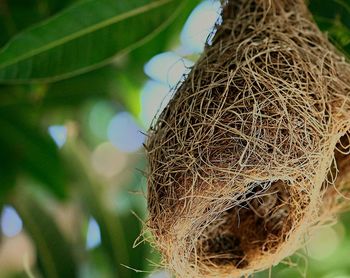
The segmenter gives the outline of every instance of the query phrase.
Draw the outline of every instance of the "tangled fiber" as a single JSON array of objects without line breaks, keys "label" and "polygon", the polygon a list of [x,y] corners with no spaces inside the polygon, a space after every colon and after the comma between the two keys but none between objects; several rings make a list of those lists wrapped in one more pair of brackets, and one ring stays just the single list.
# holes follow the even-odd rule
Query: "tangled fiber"
[{"label": "tangled fiber", "polygon": [[200,58],[184,81],[177,88],[171,101],[151,128],[146,146],[149,162],[148,185],[148,201],[149,217],[147,226],[154,236],[154,243],[163,255],[163,263],[179,277],[240,277],[271,267],[290,255],[303,245],[306,235],[314,228],[334,219],[334,214],[347,207],[343,197],[348,191],[350,160],[347,156],[349,141],[347,133],[350,129],[350,66],[318,29],[303,0],[230,0],[222,3],[222,19]]}]

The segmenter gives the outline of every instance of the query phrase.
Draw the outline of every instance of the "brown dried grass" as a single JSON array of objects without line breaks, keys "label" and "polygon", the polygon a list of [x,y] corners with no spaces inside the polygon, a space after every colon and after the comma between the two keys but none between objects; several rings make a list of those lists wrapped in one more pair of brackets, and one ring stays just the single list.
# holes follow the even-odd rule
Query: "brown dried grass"
[{"label": "brown dried grass", "polygon": [[222,23],[218,25],[211,44],[207,45],[203,54],[183,83],[179,85],[173,98],[150,130],[146,146],[149,161],[148,196],[149,219],[146,225],[154,237],[153,243],[163,254],[163,263],[179,277],[238,277],[271,267],[300,248],[308,232],[326,221],[334,219],[334,214],[344,208],[343,195],[347,189],[348,171],[350,164],[344,151],[348,149],[347,132],[350,128],[350,66],[328,41],[315,25],[303,0],[231,0],[223,3]]}]

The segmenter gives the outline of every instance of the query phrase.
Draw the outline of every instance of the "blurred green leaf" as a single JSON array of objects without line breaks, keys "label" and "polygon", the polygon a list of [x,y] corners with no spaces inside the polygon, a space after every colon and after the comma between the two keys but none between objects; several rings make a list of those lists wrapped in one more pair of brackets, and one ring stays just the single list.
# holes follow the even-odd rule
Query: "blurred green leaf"
[{"label": "blurred green leaf", "polygon": [[13,205],[17,210],[24,222],[25,228],[33,240],[37,249],[39,262],[44,275],[43,277],[53,278],[72,277],[70,278],[78,277],[77,272],[75,259],[69,244],[65,239],[50,215],[45,211],[34,197],[29,193],[22,189],[21,194],[16,195]]},{"label": "blurred green leaf", "polygon": [[[6,199],[6,194],[15,184],[18,167],[15,156],[11,150],[2,145],[0,145],[0,179],[1,184],[0,189],[0,205],[4,200],[5,197]],[[1,144],[1,138],[0,140],[0,144]]]},{"label": "blurred green leaf", "polygon": [[120,93],[125,91],[123,86],[119,82],[119,70],[113,66],[106,66],[90,72],[67,79],[47,84],[40,84],[4,85],[0,86],[0,108],[27,107],[32,107],[36,109],[40,109],[40,112],[46,112],[55,109],[59,110],[61,114],[65,114],[62,108],[66,108],[70,107],[75,109],[84,103],[92,99],[113,99],[128,104],[124,100],[128,94]]},{"label": "blurred green leaf", "polygon": [[[58,152],[57,147],[48,135],[43,133],[38,127],[33,125],[30,120],[31,115],[31,111],[25,110],[13,110],[4,109],[0,111],[0,123],[2,136],[0,136],[0,166],[10,173],[12,171],[17,174],[24,172],[35,178],[44,186],[58,197],[64,197],[66,194],[65,190],[66,186],[65,173]],[[8,186],[14,186],[14,183]],[[4,181],[2,180],[2,187]]]},{"label": "blurred green leaf", "polygon": [[[139,218],[134,215],[133,210],[139,216],[145,213],[140,207],[139,201],[145,202],[145,199],[141,196],[136,197],[129,193],[124,194],[122,198],[130,198],[130,209],[122,212],[117,211],[113,211],[107,207],[103,198],[103,192],[105,187],[94,175],[87,158],[89,155],[82,141],[72,141],[66,143],[64,151],[70,164],[70,169],[73,169],[72,174],[79,184],[79,192],[82,199],[86,211],[93,216],[99,225],[101,234],[101,247],[109,261],[111,270],[114,276],[112,277],[131,278],[140,278],[146,276],[145,271],[149,271],[152,268],[148,259],[153,261],[158,262],[158,254],[154,251],[152,252],[150,245],[143,242],[134,248],[134,244],[141,234],[142,228],[142,224]],[[128,189],[135,190],[140,190],[135,183],[137,183],[134,179],[130,183],[132,186]],[[144,163],[142,160],[140,165]]]},{"label": "blurred green leaf", "polygon": [[90,208],[92,213],[99,225],[101,234],[101,239],[102,245],[104,249],[110,260],[113,272],[119,277],[133,277],[130,272],[131,271],[122,265],[129,265],[131,258],[129,252],[131,247],[125,239],[125,234],[123,233],[122,224],[121,220],[115,215],[110,212],[104,208],[102,200],[95,198],[95,206]]},{"label": "blurred green leaf", "polygon": [[327,32],[331,41],[334,44],[350,58],[350,0],[330,0],[326,1],[322,0],[309,0],[309,8],[314,17],[314,18],[321,30]]},{"label": "blurred green leaf", "polygon": [[29,26],[39,22],[51,16],[77,0],[25,0],[27,1],[19,0],[1,0],[0,3],[0,47],[11,38],[11,37]]},{"label": "blurred green leaf", "polygon": [[134,247],[135,242],[140,236],[142,230],[141,221],[135,216],[131,212],[119,216],[125,236],[125,241],[127,245],[128,249],[129,257],[131,258],[129,264],[125,266],[131,268],[128,269],[130,273],[132,278],[140,278],[145,276],[144,271],[150,271],[150,263],[148,260],[154,259],[156,251],[153,251],[153,255],[151,248],[148,243],[142,242],[138,244]]},{"label": "blurred green leaf", "polygon": [[117,89],[116,83],[116,79],[118,71],[114,66],[107,66],[100,69],[87,73],[68,79],[52,83],[49,84],[43,100],[43,106],[49,108],[63,106],[74,106],[79,105],[90,98],[102,98],[104,97],[111,98],[113,93],[115,93]]},{"label": "blurred green leaf", "polygon": [[17,273],[12,273],[7,275],[4,277],[1,278],[32,278],[30,277],[29,277],[27,273],[23,272],[18,273],[16,272]]},{"label": "blurred green leaf", "polygon": [[136,115],[139,111],[139,88],[132,87],[129,83],[132,80],[125,81],[126,77],[124,72],[123,74],[120,69],[112,65],[110,65],[67,79],[47,84],[47,89],[42,99],[41,105],[44,110],[66,107],[72,107],[75,109],[80,105],[92,99],[95,100],[108,99],[115,103],[122,106],[129,111]]},{"label": "blurred green leaf", "polygon": [[108,258],[112,270],[116,277],[126,278],[133,277],[131,271],[122,265],[130,265],[129,251],[131,247],[125,239],[125,236],[121,221],[113,212],[106,208],[98,188],[103,188],[103,184],[94,177],[88,159],[89,155],[82,141],[75,142],[73,141],[66,143],[65,153],[69,161],[70,169],[75,169],[71,173],[72,175],[80,185],[79,190],[81,197],[84,201],[83,204],[87,212],[93,216],[99,225],[100,229],[102,247]]},{"label": "blurred green leaf", "polygon": [[118,54],[124,54],[140,46],[152,38],[169,24],[177,15],[187,1],[180,2],[173,0],[132,0],[126,1],[104,0],[85,0],[75,5],[47,21],[17,36],[7,44],[0,53],[0,82],[25,82],[42,80],[51,81],[64,78],[90,70],[109,62]]}]

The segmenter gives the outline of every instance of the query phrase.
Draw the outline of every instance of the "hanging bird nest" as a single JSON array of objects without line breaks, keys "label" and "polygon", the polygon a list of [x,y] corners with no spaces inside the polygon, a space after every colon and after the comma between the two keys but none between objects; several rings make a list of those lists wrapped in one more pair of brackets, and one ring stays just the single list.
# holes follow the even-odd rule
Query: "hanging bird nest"
[{"label": "hanging bird nest", "polygon": [[[350,67],[315,25],[303,0],[230,0],[223,3],[221,20],[211,41],[207,43],[204,52],[187,77],[178,87],[172,99],[151,129],[146,147],[149,161],[148,186],[148,200],[149,218],[147,225],[154,237],[154,243],[163,255],[163,263],[179,277],[238,277],[271,267],[290,255],[302,246],[307,232],[333,218],[335,213],[344,208],[341,195],[346,193],[349,175],[344,169],[350,169],[350,162],[345,154],[349,144],[347,133],[350,129]],[[337,174],[339,182],[335,183]]]}]

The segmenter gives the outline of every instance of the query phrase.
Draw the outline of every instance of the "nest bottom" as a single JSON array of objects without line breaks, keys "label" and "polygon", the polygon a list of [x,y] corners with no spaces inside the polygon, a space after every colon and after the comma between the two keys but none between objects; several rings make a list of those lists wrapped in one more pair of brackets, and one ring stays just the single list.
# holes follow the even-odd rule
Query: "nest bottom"
[{"label": "nest bottom", "polygon": [[[218,267],[232,267],[242,271],[255,268],[263,257],[266,258],[277,253],[282,246],[300,225],[305,225],[305,214],[310,203],[310,193],[303,187],[294,185],[287,181],[279,180],[251,183],[247,188],[251,188],[242,201],[234,204],[231,208],[221,213],[205,230],[201,235],[196,244],[197,259],[210,269]],[[329,176],[321,188],[320,196],[323,195],[323,204],[319,217],[320,222],[334,219],[334,215],[340,211],[348,209],[349,205],[344,204],[343,198],[340,198],[339,192],[349,197],[350,191],[350,170],[350,134],[346,133],[338,142],[334,152],[335,161],[329,172]],[[336,183],[333,179],[337,176]]]},{"label": "nest bottom", "polygon": [[288,182],[280,180],[268,181],[252,184],[250,192],[245,196],[245,200],[239,204],[221,213],[219,217],[208,226],[197,243],[197,251],[198,257],[202,263],[208,266],[232,266],[238,269],[250,268],[253,261],[256,262],[258,258],[265,254],[273,254],[284,241],[292,229],[303,216],[303,212],[309,201],[308,194],[296,191],[296,186],[291,186]]}]

